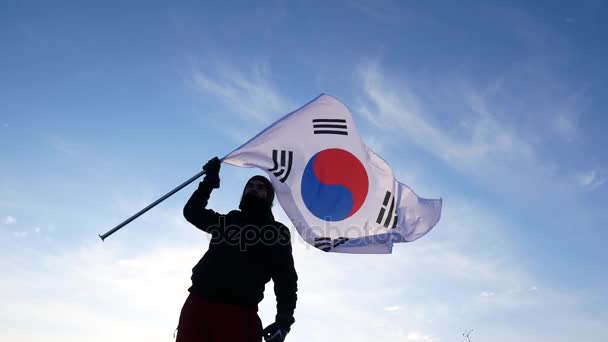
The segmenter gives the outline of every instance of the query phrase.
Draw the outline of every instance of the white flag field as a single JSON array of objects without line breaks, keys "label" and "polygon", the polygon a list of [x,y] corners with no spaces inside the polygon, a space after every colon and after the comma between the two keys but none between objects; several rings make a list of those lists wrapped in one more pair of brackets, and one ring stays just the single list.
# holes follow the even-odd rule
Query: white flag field
[{"label": "white flag field", "polygon": [[235,166],[260,168],[267,173],[275,189],[277,199],[302,238],[309,244],[327,252],[358,253],[391,253],[394,243],[414,241],[429,232],[441,218],[442,199],[425,199],[418,196],[406,185],[396,180],[388,163],[365,145],[361,138],[349,109],[335,97],[326,94],[322,94],[306,105],[284,116],[224,158],[224,162]]}]

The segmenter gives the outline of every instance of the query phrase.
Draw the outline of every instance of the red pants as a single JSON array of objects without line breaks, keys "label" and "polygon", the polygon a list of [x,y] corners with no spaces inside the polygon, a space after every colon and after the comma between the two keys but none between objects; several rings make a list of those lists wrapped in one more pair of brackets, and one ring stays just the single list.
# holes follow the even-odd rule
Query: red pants
[{"label": "red pants", "polygon": [[186,300],[181,311],[177,333],[176,342],[258,342],[262,341],[262,326],[261,321],[257,314],[257,308],[247,308],[210,301],[206,299],[191,293]]}]

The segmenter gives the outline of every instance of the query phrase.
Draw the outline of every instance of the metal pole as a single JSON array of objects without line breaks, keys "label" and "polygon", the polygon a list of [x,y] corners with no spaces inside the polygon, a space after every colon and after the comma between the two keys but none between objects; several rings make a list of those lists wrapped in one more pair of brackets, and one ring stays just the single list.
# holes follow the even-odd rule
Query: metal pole
[{"label": "metal pole", "polygon": [[206,173],[205,169],[192,177],[177,187],[166,194],[135,214],[124,221],[109,231],[102,235],[99,236],[103,242],[107,237],[108,237],[132,221],[160,203],[180,190],[200,177]]}]

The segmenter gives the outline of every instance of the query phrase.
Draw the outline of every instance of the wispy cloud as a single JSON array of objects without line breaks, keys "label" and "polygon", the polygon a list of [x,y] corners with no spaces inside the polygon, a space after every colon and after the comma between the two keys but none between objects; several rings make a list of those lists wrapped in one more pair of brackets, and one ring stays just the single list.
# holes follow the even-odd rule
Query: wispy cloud
[{"label": "wispy cloud", "polygon": [[[491,92],[505,92],[506,83],[511,87],[512,81],[502,80],[489,87],[476,87],[462,80],[429,82],[433,85],[433,96],[424,95],[425,83],[413,90],[405,76],[383,70],[377,61],[360,65],[358,72],[361,82],[361,92],[358,101],[361,105],[359,113],[386,134],[390,133],[394,138],[386,142],[389,150],[391,145],[406,144],[421,151],[433,155],[447,166],[465,174],[498,194],[507,194],[519,201],[541,201],[557,206],[576,206],[573,196],[578,190],[571,178],[573,172],[560,164],[559,156],[553,155],[554,149],[548,150],[541,144],[557,134],[546,128],[551,111],[544,107],[548,99],[544,99],[538,106],[545,108],[542,118],[523,126],[511,113],[510,102],[506,94],[499,102]],[[563,113],[562,133],[571,137],[576,135],[577,129],[570,114]],[[590,189],[602,185],[605,179],[595,174]],[[591,175],[577,177],[579,185],[589,181]],[[442,112],[449,109],[449,115]]]},{"label": "wispy cloud", "polygon": [[588,171],[575,174],[574,178],[577,184],[585,189],[594,190],[605,184],[608,179],[608,174],[602,170],[597,169],[593,169]]},{"label": "wispy cloud", "polygon": [[272,84],[270,66],[263,64],[257,64],[247,71],[242,71],[234,67],[223,64],[216,68],[200,69],[193,72],[192,80],[197,89],[203,94],[213,100],[222,104],[232,113],[237,115],[242,119],[251,120],[268,123],[279,114],[283,114],[293,108],[289,101],[277,91],[276,87]]},{"label": "wispy cloud", "polygon": [[472,89],[467,90],[465,96],[470,107],[477,115],[475,119],[468,122],[463,122],[464,133],[457,136],[443,130],[431,121],[429,116],[417,96],[411,91],[403,80],[388,79],[376,63],[362,65],[359,71],[363,84],[364,103],[368,103],[371,108],[363,107],[362,113],[371,123],[390,130],[397,128],[403,132],[402,136],[406,137],[421,147],[449,162],[461,167],[477,167],[481,164],[487,164],[499,156],[510,159],[527,159],[534,158],[534,149],[514,131],[501,123],[493,116],[481,95]]}]

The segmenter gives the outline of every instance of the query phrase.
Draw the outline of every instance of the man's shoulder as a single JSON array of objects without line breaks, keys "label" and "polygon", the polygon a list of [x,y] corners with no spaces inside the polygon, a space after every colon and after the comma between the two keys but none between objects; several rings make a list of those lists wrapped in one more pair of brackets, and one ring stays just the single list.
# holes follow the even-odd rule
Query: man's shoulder
[{"label": "man's shoulder", "polygon": [[237,209],[233,210],[232,210],[227,213],[226,216],[237,216],[241,215],[241,211]]}]

